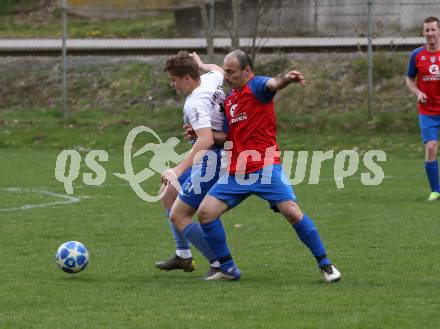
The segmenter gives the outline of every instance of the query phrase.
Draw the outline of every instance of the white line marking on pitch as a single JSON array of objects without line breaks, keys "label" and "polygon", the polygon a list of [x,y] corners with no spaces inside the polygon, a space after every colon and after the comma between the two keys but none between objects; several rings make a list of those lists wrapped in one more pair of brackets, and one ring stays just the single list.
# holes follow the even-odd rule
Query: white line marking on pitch
[{"label": "white line marking on pitch", "polygon": [[2,190],[13,193],[21,193],[26,192],[42,194],[64,199],[66,201],[56,201],[48,203],[38,204],[27,204],[19,207],[9,208],[0,208],[0,212],[14,211],[21,210],[25,210],[37,208],[52,207],[50,206],[64,205],[77,203],[81,201],[80,200],[88,197],[76,197],[52,192],[43,190],[18,188],[14,187],[15,188],[6,188]]},{"label": "white line marking on pitch", "polygon": [[[359,176],[348,176],[350,177],[339,178],[341,177],[336,178],[338,181],[345,179],[359,179],[360,181],[361,177]],[[336,179],[335,178],[327,177],[322,177],[324,178],[320,178],[319,181],[331,181],[335,180]],[[394,179],[394,176],[384,176],[383,180],[388,179]]]}]

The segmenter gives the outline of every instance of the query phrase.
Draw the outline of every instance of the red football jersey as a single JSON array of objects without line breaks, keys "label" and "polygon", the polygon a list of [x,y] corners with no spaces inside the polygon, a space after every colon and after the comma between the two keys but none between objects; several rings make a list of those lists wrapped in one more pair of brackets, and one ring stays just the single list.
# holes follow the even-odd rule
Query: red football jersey
[{"label": "red football jersey", "polygon": [[417,78],[416,83],[419,89],[427,95],[427,103],[418,103],[419,114],[428,115],[440,115],[440,51],[434,52],[429,52],[424,46],[414,50],[411,54],[409,62],[407,76],[410,78]]},{"label": "red football jersey", "polygon": [[255,76],[241,89],[234,90],[232,94],[225,99],[225,112],[228,124],[228,140],[233,142],[231,153],[229,173],[251,173],[270,165],[280,163],[280,154],[278,145],[276,139],[276,121],[273,98],[275,93],[267,90],[266,85],[268,77],[263,77]]}]

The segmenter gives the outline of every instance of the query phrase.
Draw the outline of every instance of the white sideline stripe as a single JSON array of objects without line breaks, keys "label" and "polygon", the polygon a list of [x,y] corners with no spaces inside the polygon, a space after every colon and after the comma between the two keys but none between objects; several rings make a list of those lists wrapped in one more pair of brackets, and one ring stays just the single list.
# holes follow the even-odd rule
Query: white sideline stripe
[{"label": "white sideline stripe", "polygon": [[8,208],[0,208],[0,212],[14,211],[21,210],[25,210],[37,208],[41,208],[54,206],[72,204],[80,202],[82,197],[76,197],[63,194],[56,193],[48,191],[35,189],[27,189],[14,187],[12,188],[6,188],[2,190],[4,191],[14,193],[19,193],[26,192],[37,193],[51,196],[67,200],[65,201],[57,201],[48,203],[38,204],[27,204],[20,207]]},{"label": "white sideline stripe", "polygon": [[[360,181],[361,177],[359,176],[347,176],[349,177],[344,177],[343,179],[339,177],[337,179],[339,181],[347,179],[359,179]],[[335,179],[336,178],[327,177],[323,177],[325,178],[319,178],[319,181],[334,181]],[[396,177],[392,176],[384,176],[384,179],[393,179]]]},{"label": "white sideline stripe", "polygon": [[129,187],[131,186],[127,183],[128,184],[104,184],[96,186],[82,185],[74,185],[74,189],[78,189],[91,188],[102,188],[125,187]]}]

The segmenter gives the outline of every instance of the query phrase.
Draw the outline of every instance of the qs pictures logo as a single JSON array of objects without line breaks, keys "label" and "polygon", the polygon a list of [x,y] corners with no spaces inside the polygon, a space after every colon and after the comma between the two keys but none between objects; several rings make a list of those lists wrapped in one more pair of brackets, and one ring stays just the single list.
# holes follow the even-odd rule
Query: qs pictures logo
[{"label": "qs pictures logo", "polygon": [[[156,174],[160,174],[165,170],[170,168],[170,162],[178,163],[184,158],[186,153],[182,154],[178,154],[174,149],[180,142],[178,138],[172,137],[165,142],[150,128],[143,126],[138,126],[131,130],[126,139],[124,146],[124,165],[125,173],[114,173],[115,176],[127,181],[135,193],[143,200],[149,202],[155,202],[161,199],[162,194],[156,195],[150,195],[142,189],[140,184]],[[55,171],[55,178],[64,185],[65,190],[67,194],[73,194],[73,182],[79,177],[81,161],[82,161],[80,153],[75,150],[64,150],[57,156]],[[108,161],[109,157],[108,153],[104,150],[93,150],[88,152],[84,159],[86,166],[94,172],[95,178],[92,173],[83,173],[83,183],[90,186],[97,186],[101,185],[105,182],[107,173],[99,162],[103,162]],[[131,160],[149,151],[153,153],[148,167],[135,174]],[[144,146],[133,154],[133,144],[136,138],[141,133],[146,133],[152,135],[157,141],[157,143],[149,143]],[[176,180],[174,185],[179,192],[180,186]]]}]

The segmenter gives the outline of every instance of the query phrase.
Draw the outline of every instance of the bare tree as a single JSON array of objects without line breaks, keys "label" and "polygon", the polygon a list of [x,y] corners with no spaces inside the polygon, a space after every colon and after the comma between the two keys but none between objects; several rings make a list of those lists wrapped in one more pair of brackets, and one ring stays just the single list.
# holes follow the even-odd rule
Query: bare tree
[{"label": "bare tree", "polygon": [[257,0],[256,7],[255,6],[256,13],[256,17],[255,17],[253,29],[252,34],[251,55],[252,61],[255,62],[257,50],[257,44],[256,44],[259,28],[260,21],[265,11],[264,9],[267,9],[263,5],[264,0]]},{"label": "bare tree", "polygon": [[241,0],[232,0],[232,23],[231,44],[231,48],[234,49],[238,49],[240,46],[239,40],[240,36],[239,29],[239,23],[241,7]]},{"label": "bare tree", "polygon": [[213,21],[213,17],[211,17],[211,23],[210,25],[209,14],[209,8],[214,5],[214,1],[210,0],[198,0],[198,5],[200,9],[202,21],[202,24],[207,44],[207,52],[209,59],[209,61],[213,61],[214,53],[214,46],[213,27],[212,29]]},{"label": "bare tree", "polygon": [[283,27],[284,20],[283,17],[283,12],[282,8],[278,8],[279,13],[277,15],[273,14],[267,19],[263,23],[263,19],[268,16],[267,15],[270,10],[273,9],[273,5],[270,1],[262,0],[257,0],[254,6],[255,10],[255,16],[253,28],[251,34],[252,44],[251,42],[250,54],[253,62],[256,62],[256,57],[262,46],[267,42],[269,34],[277,34]]},{"label": "bare tree", "polygon": [[[223,22],[231,38],[231,48],[236,49],[240,48],[239,39],[245,35],[242,34],[246,33],[250,37],[251,43],[248,50],[253,61],[255,62],[258,53],[262,47],[267,41],[270,35],[276,34],[283,28],[284,18],[283,8],[277,7],[274,3],[274,1],[262,0],[240,0],[231,0],[232,8],[232,28],[231,26],[231,22]],[[248,15],[245,20],[241,15],[242,5],[248,5]]]}]

